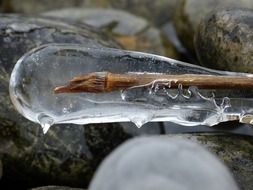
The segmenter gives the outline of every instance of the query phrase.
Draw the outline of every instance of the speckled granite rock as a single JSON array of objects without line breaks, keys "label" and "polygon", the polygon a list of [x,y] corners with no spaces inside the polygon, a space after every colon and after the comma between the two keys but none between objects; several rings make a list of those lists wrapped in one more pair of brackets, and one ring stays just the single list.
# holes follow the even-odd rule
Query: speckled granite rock
[{"label": "speckled granite rock", "polygon": [[227,169],[216,157],[199,145],[188,140],[170,138],[166,137],[159,137],[139,138],[133,139],[123,144],[108,156],[103,162],[96,173],[89,187],[89,190],[109,190],[113,189],[122,190],[163,190],[167,189],[182,190],[190,189],[193,190],[202,190],[203,188],[207,190],[238,190],[237,186],[231,175]]},{"label": "speckled granite rock", "polygon": [[253,141],[252,137],[243,136],[239,136],[216,134],[194,134],[190,135],[185,134],[169,135],[169,137],[178,138],[189,139],[202,145],[203,145],[220,158],[230,170],[233,174],[237,183],[242,190],[248,190],[252,189],[253,175],[252,176],[253,170],[253,156],[252,158],[253,150]]},{"label": "speckled granite rock", "polygon": [[173,45],[167,38],[163,38],[160,32],[157,28],[150,26],[150,23],[145,19],[123,11],[112,9],[103,9],[74,8],[70,9],[56,10],[44,13],[43,12],[43,16],[47,16],[68,19],[66,20],[77,21],[91,25],[105,32],[126,49],[131,50],[135,50],[145,52],[153,53],[161,55],[165,55],[172,58],[178,58],[178,54]]},{"label": "speckled granite rock", "polygon": [[[18,15],[0,15],[0,49],[1,53],[0,58],[0,87],[1,91],[0,96],[0,154],[2,157],[3,167],[5,172],[0,183],[0,188],[9,184],[9,189],[13,188],[18,185],[25,189],[36,186],[40,186],[50,184],[85,187],[89,182],[92,175],[98,163],[103,158],[97,158],[105,154],[95,155],[95,151],[89,151],[94,149],[89,137],[92,136],[93,141],[100,141],[101,145],[109,152],[116,146],[125,140],[137,134],[135,134],[124,129],[120,124],[116,124],[105,129],[99,125],[82,126],[74,125],[54,125],[44,137],[40,127],[24,118],[16,112],[9,98],[8,86],[9,78],[12,69],[18,58],[31,49],[42,44],[58,42],[65,43],[80,43],[87,46],[94,47],[120,47],[106,36],[94,29],[85,25],[77,25],[55,19],[35,18],[31,18]],[[113,137],[100,139],[100,136],[89,132],[89,127],[95,128],[98,133],[115,134]],[[106,147],[102,145],[108,141],[116,142],[112,145],[108,143]],[[99,146],[94,145],[95,149]],[[160,131],[155,130],[155,133]]]},{"label": "speckled granite rock", "polygon": [[114,8],[124,10],[146,18],[156,25],[160,25],[166,22],[173,16],[176,6],[178,2],[177,0],[155,0],[157,1],[149,0],[144,0],[146,1],[140,0],[70,0],[66,1],[58,0],[39,0],[41,1],[33,0],[22,0],[21,4],[19,0],[1,0],[5,2],[6,6],[5,6],[8,11],[16,12],[20,13],[33,14],[45,11],[62,8],[79,7],[84,7],[89,8],[93,7],[102,8]]},{"label": "speckled granite rock", "polygon": [[198,57],[202,65],[213,68],[218,68],[218,69],[234,71],[243,72],[253,72],[253,47],[252,43],[253,39],[253,9],[224,9],[212,13],[205,18],[201,23],[196,33],[195,42],[195,46]]},{"label": "speckled granite rock", "polygon": [[196,0],[180,0],[180,2],[176,11],[175,10],[174,24],[176,28],[177,33],[180,39],[187,49],[191,51],[194,55],[194,48],[193,41],[194,35],[199,24],[202,18],[211,11],[218,8],[225,7],[240,7],[253,8],[253,1],[251,0]]},{"label": "speckled granite rock", "polygon": [[76,188],[61,186],[43,186],[45,187],[40,187],[29,189],[32,190],[83,190],[85,189]]}]

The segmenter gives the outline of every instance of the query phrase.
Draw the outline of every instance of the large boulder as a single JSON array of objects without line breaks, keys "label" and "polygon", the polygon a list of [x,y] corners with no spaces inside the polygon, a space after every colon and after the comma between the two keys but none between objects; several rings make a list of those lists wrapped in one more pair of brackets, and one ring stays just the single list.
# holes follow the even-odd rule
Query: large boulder
[{"label": "large boulder", "polygon": [[202,190],[203,186],[207,190],[238,190],[237,186],[227,168],[213,155],[196,143],[189,141],[165,137],[151,137],[147,138],[139,138],[131,140],[122,145],[106,158],[97,171],[89,187],[90,190],[109,190],[113,189],[122,190],[163,190],[167,189],[184,190]]}]

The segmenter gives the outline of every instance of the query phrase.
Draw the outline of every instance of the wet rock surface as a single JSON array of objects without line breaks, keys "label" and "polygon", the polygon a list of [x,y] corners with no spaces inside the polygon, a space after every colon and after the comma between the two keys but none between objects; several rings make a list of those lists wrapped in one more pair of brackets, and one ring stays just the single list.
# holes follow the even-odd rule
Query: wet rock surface
[{"label": "wet rock surface", "polygon": [[242,136],[238,136],[219,134],[190,134],[181,134],[176,135],[169,135],[169,137],[174,138],[178,138],[189,139],[202,145],[212,152],[220,158],[230,170],[234,176],[237,183],[242,190],[246,190],[252,189],[252,184],[253,178],[252,174],[253,170],[253,160],[252,155],[253,141],[252,137]]},{"label": "wet rock surface", "polygon": [[177,9],[175,12],[175,16],[173,20],[177,33],[184,46],[193,54],[195,53],[193,44],[194,35],[201,20],[202,19],[209,13],[214,10],[221,8],[231,8],[235,7],[246,8],[253,8],[253,1],[249,0],[222,0],[224,1],[216,0],[180,0],[180,3],[178,4]]},{"label": "wet rock surface", "polygon": [[[208,190],[214,190],[218,189],[223,190],[238,190],[237,186],[227,168],[213,155],[196,143],[189,141],[163,136],[165,137],[149,137],[133,139],[120,146],[105,159],[97,171],[89,187],[90,190],[106,190],[110,189],[125,190],[150,190],[155,189],[159,190],[166,189],[175,189],[180,190],[191,189],[200,190],[204,187]],[[114,176],[114,180],[111,180],[111,176]]]},{"label": "wet rock surface", "polygon": [[74,8],[70,9],[55,10],[41,14],[44,16],[63,18],[67,20],[76,21],[84,23],[92,26],[100,30],[102,30],[106,33],[116,41],[124,48],[129,50],[133,50],[152,53],[163,55],[173,58],[178,58],[178,54],[172,42],[167,38],[163,37],[160,31],[156,28],[151,26],[149,22],[143,18],[134,15],[121,10],[109,9],[103,9]]},{"label": "wet rock surface", "polygon": [[252,44],[253,38],[253,9],[226,9],[213,12],[204,19],[201,23],[196,33],[195,42],[195,46],[198,57],[202,65],[213,68],[241,72],[253,72],[253,48]]},{"label": "wet rock surface", "polygon": [[[33,18],[16,15],[2,15],[0,21],[0,48],[1,52],[0,61],[0,87],[1,91],[0,98],[0,123],[1,127],[0,134],[0,154],[2,158],[4,174],[0,182],[0,186],[6,186],[9,188],[13,188],[18,185],[23,189],[50,184],[66,185],[76,187],[85,187],[89,182],[99,161],[103,159],[104,154],[93,150],[98,148],[98,143],[93,144],[90,142],[99,141],[101,146],[108,152],[128,138],[137,135],[132,131],[127,131],[119,124],[109,125],[105,128],[98,125],[83,126],[77,125],[54,125],[44,137],[40,126],[29,121],[16,112],[10,100],[8,89],[10,74],[14,65],[18,59],[26,52],[37,46],[47,43],[79,43],[93,47],[119,47],[118,45],[103,34],[88,26],[81,24],[79,26],[66,22],[41,18]],[[112,134],[101,139],[101,137],[95,134]],[[88,128],[97,128],[94,133]],[[114,143],[110,143],[106,144],[107,140]],[[155,133],[161,133],[155,129]],[[147,133],[143,130],[143,134]]]}]

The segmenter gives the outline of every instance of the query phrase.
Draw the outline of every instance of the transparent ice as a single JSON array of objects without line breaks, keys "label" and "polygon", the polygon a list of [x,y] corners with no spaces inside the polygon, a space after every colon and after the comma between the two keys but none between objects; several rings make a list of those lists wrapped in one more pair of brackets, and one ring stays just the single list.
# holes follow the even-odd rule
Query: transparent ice
[{"label": "transparent ice", "polygon": [[[223,90],[219,89],[205,90],[201,90],[193,86],[185,89],[180,83],[177,90],[168,88],[171,83],[176,81],[161,80],[157,80],[150,84],[134,87],[121,91],[117,91],[105,93],[72,93],[54,94],[54,88],[65,84],[74,77],[93,72],[102,72],[106,71],[114,73],[155,73],[178,74],[223,75],[242,76],[253,77],[251,74],[225,72],[212,70],[178,61],[160,56],[137,52],[106,48],[97,49],[84,47],[79,45],[61,44],[48,44],[33,50],[20,58],[13,70],[10,81],[10,96],[17,110],[25,117],[34,122],[40,123],[43,128],[43,132],[46,133],[50,126],[57,123],[70,123],[81,124],[115,122],[126,122],[130,121],[134,123],[139,127],[148,122],[161,121],[169,121],[188,126],[201,125],[199,124],[211,126],[221,122],[232,120],[238,120],[245,123],[253,123],[253,90]],[[167,88],[163,88],[165,83]]]}]

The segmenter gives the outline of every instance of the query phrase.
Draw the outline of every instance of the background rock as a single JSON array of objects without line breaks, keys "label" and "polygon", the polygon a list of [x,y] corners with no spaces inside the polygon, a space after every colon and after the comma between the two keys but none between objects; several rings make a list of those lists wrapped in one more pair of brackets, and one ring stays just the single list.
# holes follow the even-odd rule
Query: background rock
[{"label": "background rock", "polygon": [[178,58],[178,54],[173,44],[169,39],[162,36],[160,31],[156,28],[151,26],[149,22],[143,18],[134,15],[123,11],[112,9],[107,9],[75,8],[69,9],[55,10],[41,14],[44,16],[47,16],[59,18],[63,18],[69,20],[77,22],[81,22],[92,26],[98,29],[102,30],[106,33],[121,45],[124,49],[153,53],[166,56],[177,59]]},{"label": "background rock", "polygon": [[204,17],[213,10],[223,7],[238,7],[253,8],[253,1],[249,0],[221,0],[223,1],[217,0],[180,0],[180,4],[179,2],[176,12],[175,10],[175,16],[173,20],[177,33],[184,46],[194,55],[195,52],[193,43],[194,35],[199,24],[202,18]]},{"label": "background rock", "polygon": [[[176,139],[165,137],[150,137],[148,138],[139,138],[131,140],[125,143],[118,148],[104,160],[95,175],[89,187],[90,190],[107,190],[111,189],[124,190],[155,190],[172,189],[183,190],[187,189],[202,190],[204,186],[206,190],[214,190],[218,189],[223,190],[236,190],[238,189],[231,175],[225,166],[213,155],[196,143],[189,141]],[[113,180],[110,176],[114,176]]]},{"label": "background rock", "polygon": [[208,67],[226,70],[241,72],[253,72],[253,47],[252,43],[253,39],[253,9],[224,9],[212,13],[203,20],[200,25],[196,33],[195,42],[196,51],[201,64]]},{"label": "background rock", "polygon": [[3,167],[1,159],[0,161],[0,180],[2,178],[3,172]]}]

